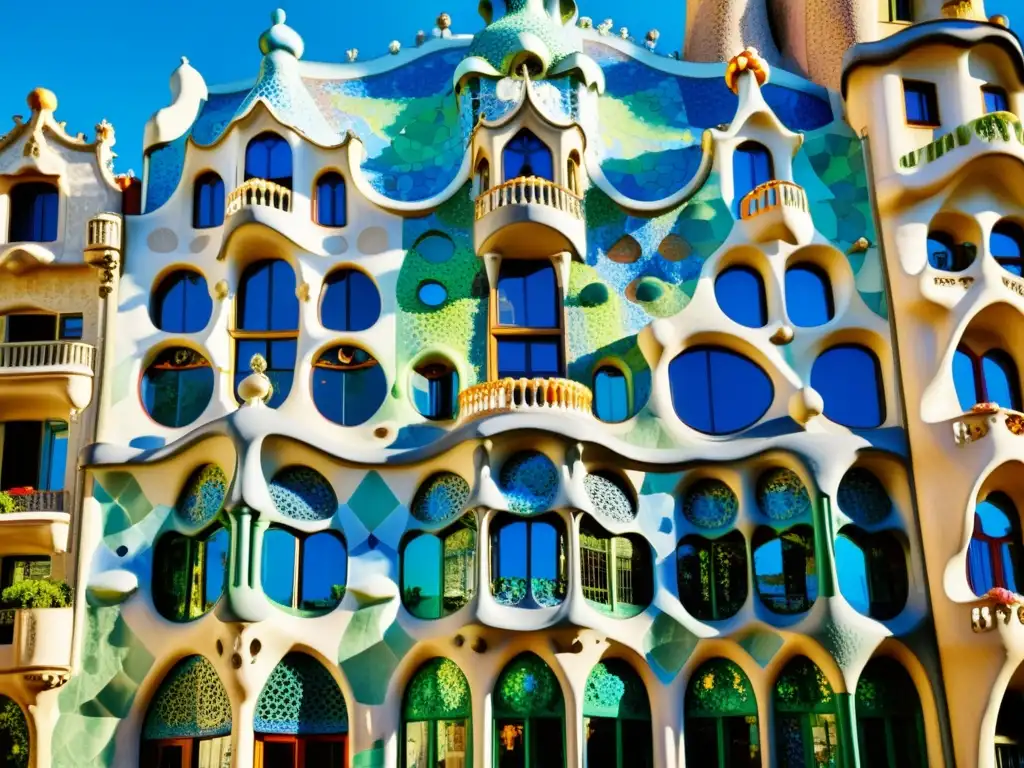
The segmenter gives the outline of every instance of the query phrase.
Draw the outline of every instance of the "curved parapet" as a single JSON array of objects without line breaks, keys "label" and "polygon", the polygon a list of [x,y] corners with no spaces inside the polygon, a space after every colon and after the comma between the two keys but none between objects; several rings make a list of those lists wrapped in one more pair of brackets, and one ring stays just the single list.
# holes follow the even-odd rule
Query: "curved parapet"
[{"label": "curved parapet", "polygon": [[170,76],[171,103],[157,111],[146,124],[143,145],[144,151],[156,145],[169,143],[188,133],[203,104],[209,96],[206,84],[201,74],[191,66],[187,58],[183,56],[180,64]]}]

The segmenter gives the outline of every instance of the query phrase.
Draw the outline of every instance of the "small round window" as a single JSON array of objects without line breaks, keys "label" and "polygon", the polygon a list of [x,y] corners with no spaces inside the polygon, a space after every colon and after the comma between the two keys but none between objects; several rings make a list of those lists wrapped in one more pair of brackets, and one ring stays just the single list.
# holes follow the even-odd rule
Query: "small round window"
[{"label": "small round window", "polygon": [[431,280],[420,283],[417,293],[419,300],[425,305],[429,307],[438,307],[444,304],[447,299],[448,295],[446,288],[439,282]]},{"label": "small round window", "polygon": [[412,249],[417,252],[427,261],[434,264],[443,263],[451,259],[455,251],[455,244],[451,238],[439,232],[429,232],[416,241]]},{"label": "small round window", "polygon": [[377,360],[367,352],[357,347],[341,345],[323,352],[315,362],[312,388],[314,402],[321,414],[335,423],[344,426],[355,426],[365,423],[377,412],[383,403],[387,393],[386,377]]},{"label": "small round window", "polygon": [[214,373],[210,363],[201,353],[186,347],[172,347],[161,352],[144,371],[141,384],[141,398],[146,411],[159,424],[169,427],[180,427],[195,422],[206,408],[212,398],[214,385]]}]

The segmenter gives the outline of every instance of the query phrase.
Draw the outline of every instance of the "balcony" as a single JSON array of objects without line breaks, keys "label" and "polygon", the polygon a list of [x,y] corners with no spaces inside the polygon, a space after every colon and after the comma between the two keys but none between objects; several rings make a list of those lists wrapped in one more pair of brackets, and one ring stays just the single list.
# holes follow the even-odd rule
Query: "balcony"
[{"label": "balcony", "polygon": [[773,180],[760,185],[742,198],[740,204],[740,214],[743,225],[747,230],[751,241],[759,243],[780,240],[799,245],[809,243],[814,233],[814,226],[810,215],[807,197],[802,187],[792,182]]},{"label": "balcony", "polygon": [[70,516],[66,509],[67,492],[63,491],[35,491],[24,494],[12,495],[19,506],[18,511],[0,515],[0,557],[14,554],[37,555],[47,555],[67,552]]},{"label": "balcony", "polygon": [[509,378],[478,384],[459,393],[459,414],[462,421],[498,414],[514,412],[529,413],[571,414],[592,418],[592,393],[589,388],[575,381],[557,378],[545,379],[513,379]]},{"label": "balcony", "polygon": [[912,170],[933,162],[947,154],[969,145],[976,138],[980,140],[980,145],[1013,144],[1024,145],[1024,127],[1014,114],[1007,112],[995,112],[961,125],[952,132],[942,136],[923,147],[906,154],[899,159],[900,169]]},{"label": "balcony", "polygon": [[228,194],[226,208],[226,215],[231,216],[238,213],[244,209],[253,207],[290,213],[292,209],[292,191],[287,187],[262,179],[254,178],[248,180]]},{"label": "balcony", "polygon": [[1021,603],[1021,596],[999,587],[991,590],[971,608],[971,627],[974,633],[979,634],[997,632],[1005,649],[1012,655],[1019,657],[1024,654],[1024,607]]},{"label": "balcony", "polygon": [[73,621],[73,608],[17,609],[0,611],[0,672],[44,670],[58,674],[70,671]]},{"label": "balcony", "polygon": [[481,255],[491,252],[514,255],[518,258],[540,258],[568,250],[583,259],[585,253],[585,222],[582,198],[571,191],[543,178],[533,177],[520,177],[487,190],[476,199],[474,231],[477,253]]},{"label": "balcony", "polygon": [[30,420],[43,419],[81,412],[91,402],[96,351],[95,347],[86,343],[70,341],[46,341],[42,342],[20,342],[0,344],[0,420]]}]

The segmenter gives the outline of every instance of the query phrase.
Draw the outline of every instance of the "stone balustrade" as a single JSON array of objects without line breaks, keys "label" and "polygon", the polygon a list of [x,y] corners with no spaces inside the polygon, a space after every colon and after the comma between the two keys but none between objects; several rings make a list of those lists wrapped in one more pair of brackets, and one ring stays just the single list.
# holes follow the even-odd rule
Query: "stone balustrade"
[{"label": "stone balustrade", "polygon": [[506,378],[495,381],[482,383],[462,391],[459,396],[459,417],[464,420],[497,413],[510,412],[560,412],[591,416],[593,396],[589,388],[572,380],[557,378],[514,379]]},{"label": "stone balustrade", "polygon": [[231,216],[246,207],[254,206],[265,207],[289,213],[292,209],[292,191],[288,188],[267,180],[254,178],[248,180],[229,193],[227,198],[226,215]]},{"label": "stone balustrade", "polygon": [[476,199],[476,221],[494,211],[508,206],[527,205],[538,205],[552,208],[569,215],[578,220],[583,222],[583,199],[571,191],[546,179],[535,177],[519,177],[487,190]]},{"label": "stone balustrade", "polygon": [[795,208],[805,213],[809,212],[808,202],[806,194],[802,187],[792,182],[777,180],[773,180],[760,185],[742,198],[740,205],[740,211],[741,219],[749,219],[757,216],[769,210],[782,206]]},{"label": "stone balustrade", "polygon": [[0,344],[0,375],[28,372],[35,372],[39,369],[67,369],[71,368],[88,369],[89,373],[94,370],[96,350],[92,345],[80,342],[66,341],[48,341],[44,342],[21,342]]}]

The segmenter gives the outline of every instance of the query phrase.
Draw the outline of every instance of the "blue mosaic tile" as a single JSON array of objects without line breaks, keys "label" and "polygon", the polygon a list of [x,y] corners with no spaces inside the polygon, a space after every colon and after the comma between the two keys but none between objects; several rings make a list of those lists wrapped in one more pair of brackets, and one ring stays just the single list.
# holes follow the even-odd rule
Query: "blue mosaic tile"
[{"label": "blue mosaic tile", "polygon": [[508,502],[510,511],[525,515],[535,514],[545,510],[552,504],[558,489],[559,481],[558,471],[550,459],[537,451],[525,451],[516,454],[506,461],[501,470],[499,484]]},{"label": "blue mosaic tile", "polygon": [[785,521],[811,513],[811,503],[809,493],[797,474],[791,470],[784,468],[774,468],[763,473],[758,481],[756,493],[760,509],[768,518],[778,521]]},{"label": "blue mosaic tile", "polygon": [[735,521],[738,513],[739,503],[735,494],[727,484],[719,480],[710,478],[697,481],[688,490],[684,498],[682,508],[684,516],[695,526],[706,529],[714,529],[732,525]]},{"label": "blue mosaic tile", "polygon": [[471,490],[468,482],[459,475],[449,472],[440,472],[429,477],[418,489],[410,509],[412,516],[421,522],[432,523],[440,523],[457,517],[461,512],[470,495]]},{"label": "blue mosaic tile", "polygon": [[278,471],[269,485],[270,494],[278,511],[283,515],[292,519],[306,521],[315,521],[327,519],[334,515],[338,506],[338,500],[329,482],[315,470],[300,466],[292,466]]}]

